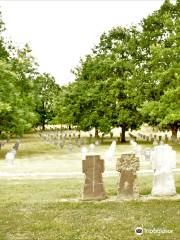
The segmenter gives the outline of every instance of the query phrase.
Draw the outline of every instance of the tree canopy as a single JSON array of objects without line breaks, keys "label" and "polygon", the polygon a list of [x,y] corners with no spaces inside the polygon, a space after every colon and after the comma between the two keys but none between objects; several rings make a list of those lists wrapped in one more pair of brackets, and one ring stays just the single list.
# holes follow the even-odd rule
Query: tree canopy
[{"label": "tree canopy", "polygon": [[121,141],[125,142],[125,131],[129,130],[136,129],[144,122],[162,129],[170,129],[175,142],[180,124],[179,104],[180,84],[179,72],[180,66],[180,46],[179,42],[180,28],[179,0],[173,5],[169,0],[165,0],[161,7],[150,15],[142,20],[137,26],[125,27],[118,26],[102,34],[98,44],[94,46],[90,53],[80,59],[80,63],[73,71],[75,77],[75,81],[67,86],[60,87],[49,73],[40,74],[38,71],[38,65],[32,55],[31,49],[27,44],[21,49],[14,46],[12,42],[6,42],[2,36],[5,26],[0,16],[0,134],[22,134],[36,126],[41,126],[43,130],[46,124],[53,122],[75,126],[80,130],[88,131],[94,128],[96,137],[98,137],[98,133],[109,133],[113,127],[121,127]]}]

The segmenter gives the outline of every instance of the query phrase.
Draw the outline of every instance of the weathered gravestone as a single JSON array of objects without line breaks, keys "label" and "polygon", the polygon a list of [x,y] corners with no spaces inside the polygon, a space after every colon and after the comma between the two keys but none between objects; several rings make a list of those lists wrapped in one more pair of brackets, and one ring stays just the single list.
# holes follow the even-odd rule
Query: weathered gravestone
[{"label": "weathered gravestone", "polygon": [[13,147],[14,150],[18,151],[20,142],[20,140],[17,140]]},{"label": "weathered gravestone", "polygon": [[116,141],[113,140],[109,148],[105,153],[105,161],[109,164],[115,164],[115,159],[116,145]]},{"label": "weathered gravestone", "polygon": [[165,139],[164,139],[167,144],[168,141],[168,136],[169,135],[165,134]]},{"label": "weathered gravestone", "polygon": [[143,152],[144,157],[145,161],[150,161],[151,159],[151,148],[145,148]]},{"label": "weathered gravestone", "polygon": [[72,143],[73,142],[69,141],[67,146],[70,153],[72,151],[73,147]]},{"label": "weathered gravestone", "polygon": [[140,165],[138,156],[137,158],[134,153],[123,153],[120,158],[117,159],[117,163],[116,168],[117,171],[121,173],[119,175],[118,190],[118,194],[117,198],[120,199],[135,199],[139,197],[139,189],[137,179],[137,170],[139,170]]},{"label": "weathered gravestone", "polygon": [[85,200],[102,200],[106,198],[106,196],[103,182],[102,175],[103,171],[104,173],[104,160],[100,159],[100,155],[88,155],[85,160],[82,161],[82,165],[83,173],[85,173],[85,182],[84,186],[82,199]]},{"label": "weathered gravestone", "polygon": [[65,141],[61,139],[59,142],[59,145],[61,149],[64,147]]},{"label": "weathered gravestone", "polygon": [[172,148],[172,147],[166,144],[162,145],[160,145],[156,146],[152,152],[152,166],[154,171],[153,184],[152,190],[151,194],[155,196],[161,196],[174,195],[176,194],[176,190],[174,177],[172,172],[173,168],[176,168],[176,153]]},{"label": "weathered gravestone", "polygon": [[16,155],[16,151],[17,150],[13,149],[12,150],[6,153],[5,158],[5,163],[8,165],[12,165],[14,161]]}]

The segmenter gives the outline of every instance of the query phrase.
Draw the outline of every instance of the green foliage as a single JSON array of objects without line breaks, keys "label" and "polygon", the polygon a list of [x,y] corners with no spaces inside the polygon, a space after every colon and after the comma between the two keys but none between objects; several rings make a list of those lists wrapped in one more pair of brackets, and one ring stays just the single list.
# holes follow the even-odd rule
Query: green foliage
[{"label": "green foliage", "polygon": [[[76,68],[74,72],[76,78],[76,82],[74,90],[75,92],[76,98],[74,98],[77,109],[74,115],[78,126],[83,130],[89,130],[93,128],[99,129],[101,132],[108,133],[114,127],[118,126],[122,127],[123,132],[129,128],[133,129],[137,127],[141,124],[141,120],[139,112],[137,111],[138,101],[134,101],[134,94],[132,91],[132,87],[134,79],[134,72],[136,71],[135,67],[137,63],[137,37],[138,33],[135,27],[128,29],[117,27],[108,32],[103,34],[100,39],[100,43],[92,51],[94,52],[90,55],[87,55],[85,59],[80,61],[80,67]],[[123,141],[125,140],[123,135]]]},{"label": "green foliage", "polygon": [[180,32],[179,23],[180,15],[178,9],[178,2],[174,5],[167,1],[161,6],[161,8],[145,19],[143,20],[142,25],[143,30],[141,38],[141,44],[146,55],[144,55],[143,60],[145,68],[144,68],[148,81],[142,82],[141,93],[144,96],[145,102],[140,112],[145,116],[145,121],[152,125],[156,125],[162,128],[170,129],[175,132],[174,134],[177,138],[177,131],[180,125],[179,110],[179,100],[180,70],[180,51],[179,38]]},{"label": "green foliage", "polygon": [[47,123],[52,120],[54,116],[53,107],[56,96],[59,94],[59,89],[60,91],[59,85],[56,84],[55,81],[54,77],[47,73],[44,73],[44,74],[37,76],[37,77],[34,81],[34,96],[36,112],[39,114],[39,121],[37,122],[38,126],[40,124],[44,130],[45,128],[45,124],[49,124]]},{"label": "green foliage", "polygon": [[[39,81],[40,77],[37,71],[37,67],[38,65],[35,60],[31,53],[31,49],[27,43],[22,49],[20,49],[14,46],[12,42],[6,43],[0,34],[0,134],[13,135],[11,134],[21,135],[25,132],[28,131],[39,122],[41,122],[42,116],[41,111],[44,115],[44,104],[42,107],[42,102],[46,103],[46,108],[49,109],[49,105],[51,101],[50,95],[56,94],[56,92],[53,93],[54,90],[51,85],[55,83],[54,79],[47,74],[41,77],[44,78],[44,82],[46,82],[45,79],[50,79],[48,84],[43,85],[43,81]],[[0,17],[0,33],[4,31],[4,25]],[[46,93],[41,91],[45,85]],[[47,110],[46,113],[49,112],[52,110]],[[48,115],[46,118],[50,118]]]},{"label": "green foliage", "polygon": [[12,43],[5,42],[2,36],[5,27],[0,14],[0,133],[19,134],[29,130],[34,126],[41,125],[44,130],[46,124],[51,122],[77,126],[79,130],[87,131],[95,128],[97,137],[98,132],[109,133],[113,127],[122,127],[122,136],[121,140],[125,142],[125,131],[129,129],[137,129],[143,122],[147,122],[151,125],[161,128],[171,129],[175,136],[179,128],[179,93],[180,45],[179,43],[180,27],[179,1],[173,4],[166,0],[159,9],[143,20],[138,27],[132,26],[129,28],[118,27],[111,29],[108,33],[103,33],[98,44],[92,49],[91,53],[80,60],[79,66],[74,69],[75,82],[61,88],[55,83],[55,79],[48,73],[40,74],[36,71],[38,65],[31,53],[31,49],[27,44],[21,49],[16,48]]}]

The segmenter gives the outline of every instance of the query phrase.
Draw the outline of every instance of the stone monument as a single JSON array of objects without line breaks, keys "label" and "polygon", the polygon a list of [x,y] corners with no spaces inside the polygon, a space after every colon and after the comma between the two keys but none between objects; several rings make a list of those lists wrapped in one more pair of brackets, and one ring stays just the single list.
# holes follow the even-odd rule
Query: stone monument
[{"label": "stone monument", "polygon": [[104,160],[100,159],[100,155],[87,155],[85,160],[82,160],[82,165],[83,173],[85,173],[85,182],[84,186],[82,199],[85,200],[102,200],[106,198],[106,196],[103,182],[102,175],[103,171],[104,173]]},{"label": "stone monument", "polygon": [[120,158],[117,159],[116,169],[120,174],[119,173],[118,190],[118,194],[117,198],[120,199],[135,199],[139,197],[139,188],[137,180],[137,169],[138,171],[140,167],[139,158],[133,152],[129,152],[127,153],[123,153]]},{"label": "stone monument", "polygon": [[5,163],[8,165],[13,165],[14,160],[16,155],[16,151],[17,150],[13,149],[12,150],[6,153],[5,158]]},{"label": "stone monument", "polygon": [[105,161],[109,164],[114,164],[112,163],[116,164],[114,163],[115,161],[116,144],[116,141],[112,141],[112,142],[108,150],[106,151],[105,156]]},{"label": "stone monument", "polygon": [[156,146],[152,152],[152,165],[154,172],[153,185],[151,193],[154,196],[162,196],[175,195],[176,193],[175,183],[172,170],[174,168],[176,168],[176,153],[172,148],[172,147],[167,144],[162,144],[157,146]]}]

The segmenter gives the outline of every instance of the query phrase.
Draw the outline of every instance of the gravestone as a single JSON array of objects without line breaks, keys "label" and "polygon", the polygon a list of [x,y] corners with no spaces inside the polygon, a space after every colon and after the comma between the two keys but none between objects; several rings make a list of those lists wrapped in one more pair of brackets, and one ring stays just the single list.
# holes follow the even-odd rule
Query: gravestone
[{"label": "gravestone", "polygon": [[65,141],[61,140],[60,142],[59,140],[59,145],[61,149],[64,147]]},{"label": "gravestone", "polygon": [[166,144],[162,145],[160,145],[156,146],[152,152],[152,166],[154,171],[153,184],[152,190],[151,193],[153,196],[160,196],[175,195],[176,193],[175,183],[172,170],[174,168],[176,168],[176,153],[172,148],[172,147]]},{"label": "gravestone", "polygon": [[86,147],[82,147],[81,150],[82,161],[83,160],[87,159],[86,158],[86,157],[88,150]]},{"label": "gravestone", "polygon": [[16,142],[13,147],[14,150],[17,151],[18,151],[20,142],[19,138],[17,141],[16,139]]},{"label": "gravestone", "polygon": [[153,146],[157,146],[158,145],[158,141],[155,139],[154,138],[153,145]]},{"label": "gravestone", "polygon": [[116,141],[115,140],[113,141],[112,142],[109,148],[105,153],[105,161],[110,164],[114,163],[115,162],[115,158],[116,146]]},{"label": "gravestone", "polygon": [[168,142],[168,136],[169,135],[165,134],[165,142]]},{"label": "gravestone", "polygon": [[67,145],[69,151],[71,152],[73,148],[72,142],[70,140],[68,143],[68,147]]},{"label": "gravestone", "polygon": [[102,200],[106,198],[106,196],[103,182],[102,175],[103,171],[104,173],[104,160],[100,159],[100,155],[88,155],[85,160],[82,161],[82,165],[83,173],[85,173],[85,181],[82,198],[84,200]]},{"label": "gravestone", "polygon": [[6,153],[5,158],[5,163],[8,165],[13,165],[14,160],[16,155],[16,151],[17,150],[13,149],[12,150]]},{"label": "gravestone", "polygon": [[76,142],[76,144],[80,149],[81,145],[81,140],[79,138]]},{"label": "gravestone", "polygon": [[145,148],[143,152],[144,152],[143,155],[144,155],[145,161],[150,161],[151,159],[151,148]]},{"label": "gravestone", "polygon": [[139,158],[135,156],[135,153],[130,153],[123,153],[120,158],[117,159],[116,170],[120,173],[119,175],[118,190],[118,194],[117,198],[120,199],[135,199],[139,197],[139,188],[137,180],[137,169],[138,171],[140,167]]},{"label": "gravestone", "polygon": [[89,149],[91,154],[94,154],[95,146],[93,143],[89,145]]},{"label": "gravestone", "polygon": [[97,146],[101,143],[97,140],[95,142],[96,147]]},{"label": "gravestone", "polygon": [[149,136],[146,136],[146,140],[148,143],[149,139]]}]

